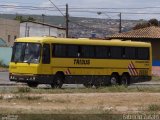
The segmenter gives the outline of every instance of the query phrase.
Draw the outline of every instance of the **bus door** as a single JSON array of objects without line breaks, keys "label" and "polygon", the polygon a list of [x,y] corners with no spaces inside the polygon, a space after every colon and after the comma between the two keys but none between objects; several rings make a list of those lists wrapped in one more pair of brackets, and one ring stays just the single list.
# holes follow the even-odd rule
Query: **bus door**
[{"label": "bus door", "polygon": [[42,58],[42,73],[45,74],[51,74],[51,64],[50,66],[51,58],[50,45],[51,44],[45,44],[43,45]]}]

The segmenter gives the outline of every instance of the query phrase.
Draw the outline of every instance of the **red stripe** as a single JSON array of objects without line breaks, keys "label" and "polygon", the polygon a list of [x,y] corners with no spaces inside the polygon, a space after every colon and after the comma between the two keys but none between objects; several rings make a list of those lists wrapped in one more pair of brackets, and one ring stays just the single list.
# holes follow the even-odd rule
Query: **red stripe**
[{"label": "red stripe", "polygon": [[131,74],[130,68],[128,68],[129,74],[132,75],[132,72]]},{"label": "red stripe", "polygon": [[136,75],[135,74],[133,70],[131,63],[130,65],[130,69],[132,73],[132,75]]},{"label": "red stripe", "polygon": [[65,71],[66,76],[67,75],[67,71]]},{"label": "red stripe", "polygon": [[131,64],[130,63],[128,67],[131,74],[132,75],[134,75],[134,72],[133,72]]},{"label": "red stripe", "polygon": [[137,76],[138,74],[137,69],[136,68],[132,61],[131,60],[131,64],[133,65],[134,70],[136,73]]},{"label": "red stripe", "polygon": [[68,73],[71,74],[70,70],[68,68]]},{"label": "red stripe", "polygon": [[132,70],[134,73],[135,76],[136,74],[136,72],[133,64],[131,62],[130,66],[131,65]]},{"label": "red stripe", "polygon": [[69,74],[68,69],[67,71],[68,76]]},{"label": "red stripe", "polygon": [[70,75],[71,73],[69,69],[68,69],[64,72],[66,75]]},{"label": "red stripe", "polygon": [[135,71],[136,73],[136,69],[132,61],[131,62],[132,67]]}]

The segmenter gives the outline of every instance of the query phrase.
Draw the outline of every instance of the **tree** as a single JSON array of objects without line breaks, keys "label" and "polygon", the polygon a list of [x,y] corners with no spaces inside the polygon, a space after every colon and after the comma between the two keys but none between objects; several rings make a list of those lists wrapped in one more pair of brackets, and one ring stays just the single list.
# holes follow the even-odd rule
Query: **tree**
[{"label": "tree", "polygon": [[17,16],[13,19],[16,20],[17,20],[21,22],[24,22],[26,20],[22,17],[24,16]]},{"label": "tree", "polygon": [[32,22],[35,21],[37,20],[32,17],[30,15],[27,19],[22,16],[17,16],[13,19],[16,20],[17,20],[21,22],[30,21]]},{"label": "tree", "polygon": [[27,21],[32,21],[32,22],[37,20],[32,17],[30,15],[27,19]]},{"label": "tree", "polygon": [[158,20],[156,19],[150,19],[148,22],[150,26],[158,26],[159,24]]},{"label": "tree", "polygon": [[140,29],[147,27],[148,27],[148,23],[140,23],[136,24],[133,28],[133,30]]},{"label": "tree", "polygon": [[151,19],[146,22],[139,23],[134,26],[133,29],[133,30],[140,29],[152,26],[159,26],[159,23],[157,19]]}]

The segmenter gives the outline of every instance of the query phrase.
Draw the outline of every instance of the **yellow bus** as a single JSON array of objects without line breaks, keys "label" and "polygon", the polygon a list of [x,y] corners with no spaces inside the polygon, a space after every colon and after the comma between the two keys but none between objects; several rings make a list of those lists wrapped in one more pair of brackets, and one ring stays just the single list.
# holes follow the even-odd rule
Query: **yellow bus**
[{"label": "yellow bus", "polygon": [[151,80],[152,53],[151,44],[144,42],[139,42],[115,40],[101,40],[81,39],[65,38],[43,37],[27,37],[25,38],[17,38],[14,44],[12,56],[9,68],[10,76],[9,74],[10,81],[23,82],[27,83],[31,87],[36,87],[40,84],[50,84],[54,88],[61,88],[63,84],[82,84],[87,87],[92,87],[93,85],[97,87],[101,86],[121,84],[128,85],[132,83],[146,81]]}]

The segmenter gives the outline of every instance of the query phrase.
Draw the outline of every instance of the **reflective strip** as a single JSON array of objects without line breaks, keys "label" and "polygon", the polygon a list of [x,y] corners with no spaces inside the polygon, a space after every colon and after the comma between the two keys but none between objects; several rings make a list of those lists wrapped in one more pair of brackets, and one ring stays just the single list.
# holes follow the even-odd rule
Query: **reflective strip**
[{"label": "reflective strip", "polygon": [[131,62],[128,66],[128,70],[130,75],[136,75],[137,77],[138,73],[136,69],[135,66],[132,61]]},{"label": "reflective strip", "polygon": [[66,75],[70,75],[71,73],[69,69],[68,69],[64,72]]}]

